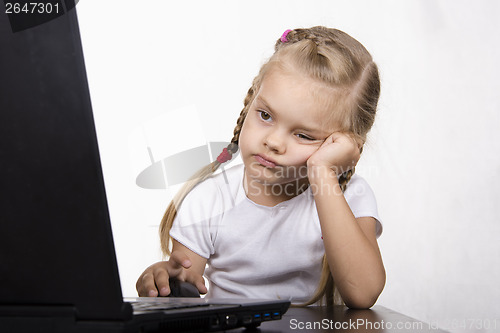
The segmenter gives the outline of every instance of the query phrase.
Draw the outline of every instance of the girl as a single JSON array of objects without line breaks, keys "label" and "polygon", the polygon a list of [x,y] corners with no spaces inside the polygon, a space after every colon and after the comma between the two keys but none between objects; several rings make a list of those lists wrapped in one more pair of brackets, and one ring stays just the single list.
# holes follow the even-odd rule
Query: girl
[{"label": "girl", "polygon": [[[193,283],[201,293],[207,293],[203,277],[204,273],[210,285],[208,297],[282,298],[294,303],[311,304],[324,300],[328,304],[344,302],[350,308],[369,308],[375,303],[385,284],[385,272],[377,242],[381,229],[374,196],[368,184],[353,172],[367,135],[373,123],[380,90],[378,70],[367,50],[357,41],[342,31],[320,27],[308,29],[286,30],[275,46],[275,52],[262,67],[248,92],[230,144],[215,161],[200,171],[171,202],[161,223],[160,230],[162,250],[170,259],[152,265],[139,277],[136,288],[140,296],[167,296],[170,292],[168,281],[172,277]],[[239,149],[243,163],[215,176],[213,172]]]}]

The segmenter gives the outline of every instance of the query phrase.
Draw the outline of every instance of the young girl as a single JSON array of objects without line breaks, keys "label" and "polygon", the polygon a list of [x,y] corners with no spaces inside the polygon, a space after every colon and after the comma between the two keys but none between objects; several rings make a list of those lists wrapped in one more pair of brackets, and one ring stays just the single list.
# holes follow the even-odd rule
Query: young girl
[{"label": "young girl", "polygon": [[[367,183],[353,172],[367,136],[374,121],[380,88],[378,70],[367,50],[357,41],[342,31],[320,27],[308,29],[286,30],[275,46],[275,52],[261,69],[248,92],[230,144],[215,161],[199,172],[171,202],[161,223],[160,229],[162,250],[170,259],[151,265],[139,278],[136,286],[140,296],[167,296],[170,292],[168,281],[172,277],[193,283],[201,293],[207,293],[202,274],[210,284],[208,297],[271,298],[290,299],[293,303],[310,304],[325,300],[327,304],[344,302],[350,308],[369,308],[375,303],[385,284],[385,271],[376,239],[381,231],[374,195]],[[213,172],[239,150],[244,163],[214,176]]]}]

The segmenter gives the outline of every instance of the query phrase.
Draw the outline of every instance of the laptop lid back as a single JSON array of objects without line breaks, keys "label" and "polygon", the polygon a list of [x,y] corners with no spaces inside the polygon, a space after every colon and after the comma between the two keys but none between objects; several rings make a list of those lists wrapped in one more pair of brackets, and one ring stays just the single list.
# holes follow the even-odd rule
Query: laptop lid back
[{"label": "laptop lid back", "polygon": [[124,316],[122,296],[93,118],[80,37],[75,8],[53,20],[15,33],[3,8],[0,12],[0,254],[0,306],[18,306],[37,305],[41,308],[53,305],[74,306],[78,319],[118,319]]}]

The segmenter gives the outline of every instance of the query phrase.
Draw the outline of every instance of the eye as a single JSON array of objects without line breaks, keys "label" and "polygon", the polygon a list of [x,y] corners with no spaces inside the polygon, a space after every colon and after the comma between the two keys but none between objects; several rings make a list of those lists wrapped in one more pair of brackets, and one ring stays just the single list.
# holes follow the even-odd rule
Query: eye
[{"label": "eye", "polygon": [[270,114],[264,111],[260,110],[259,109],[260,118],[265,121],[270,121],[272,118]]},{"label": "eye", "polygon": [[312,141],[317,140],[307,135],[303,134],[296,134],[296,136],[300,139],[309,140],[307,141]]}]

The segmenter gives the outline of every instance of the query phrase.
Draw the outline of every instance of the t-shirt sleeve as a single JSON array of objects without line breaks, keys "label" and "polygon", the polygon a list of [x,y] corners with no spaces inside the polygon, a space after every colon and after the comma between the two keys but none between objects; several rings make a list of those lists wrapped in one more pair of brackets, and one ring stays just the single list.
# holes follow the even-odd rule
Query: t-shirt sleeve
[{"label": "t-shirt sleeve", "polygon": [[375,218],[377,224],[376,227],[376,236],[379,237],[382,232],[383,226],[378,214],[377,204],[374,192],[364,178],[356,175],[351,178],[344,194],[346,200],[355,218],[364,217],[371,217]]},{"label": "t-shirt sleeve", "polygon": [[178,209],[177,214],[170,232],[170,236],[197,254],[207,259],[214,253],[213,241],[217,232],[217,221],[221,214],[221,205],[220,194],[216,185],[211,179],[209,179],[199,184],[188,193]]}]

